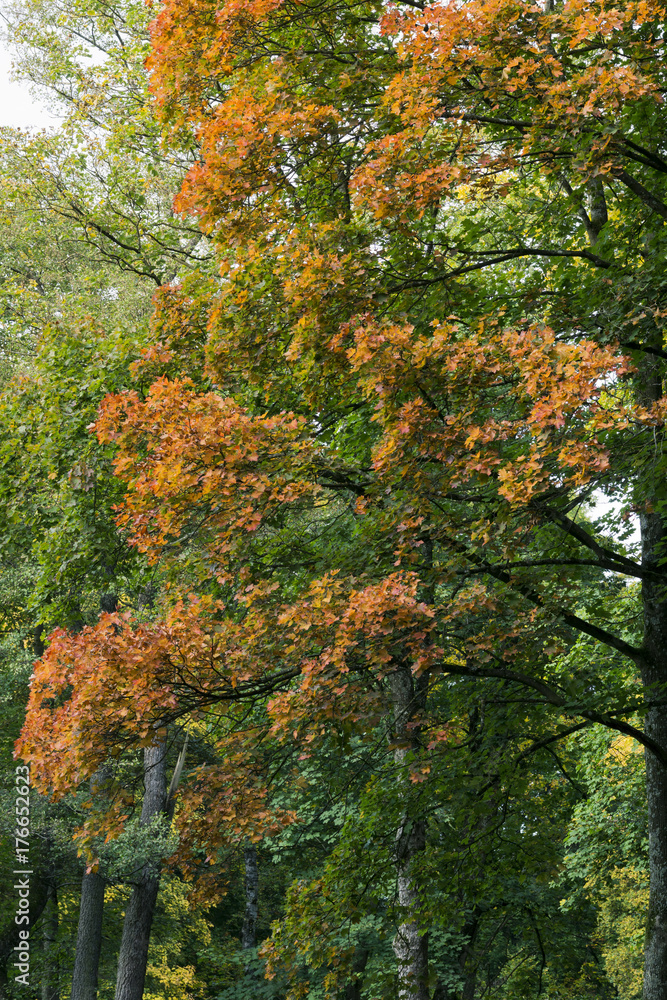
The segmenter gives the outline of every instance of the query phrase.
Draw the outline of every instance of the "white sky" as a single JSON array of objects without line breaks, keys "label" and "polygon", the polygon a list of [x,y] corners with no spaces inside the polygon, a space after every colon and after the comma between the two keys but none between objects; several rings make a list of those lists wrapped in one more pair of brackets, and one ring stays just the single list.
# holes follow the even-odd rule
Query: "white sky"
[{"label": "white sky", "polygon": [[28,128],[37,129],[55,126],[58,121],[31,93],[27,84],[10,80],[12,57],[5,47],[4,42],[0,36],[0,127]]}]

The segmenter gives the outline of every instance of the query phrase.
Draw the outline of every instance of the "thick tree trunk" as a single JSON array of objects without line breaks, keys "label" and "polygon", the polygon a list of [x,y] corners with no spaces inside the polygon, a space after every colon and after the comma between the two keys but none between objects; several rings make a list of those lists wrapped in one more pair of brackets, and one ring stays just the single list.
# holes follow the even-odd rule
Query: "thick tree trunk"
[{"label": "thick tree trunk", "polygon": [[[647,748],[645,752],[646,767],[649,850],[649,907],[646,930],[644,966],[644,1000],[667,1000],[667,770]],[[643,577],[642,586],[644,621],[642,679],[646,700],[664,700],[664,692],[659,686],[667,683],[667,590],[657,574],[665,574],[660,562],[667,554],[667,526],[660,512],[648,509],[640,517],[642,549],[642,569],[656,575]],[[637,380],[639,402],[649,406],[662,397],[662,364],[656,357],[642,359]],[[657,704],[646,715],[645,732],[667,751],[667,709]]]},{"label": "thick tree trunk", "polygon": [[77,936],[75,962],[73,975],[71,1000],[96,1000],[99,962],[101,952],[105,881],[97,872],[84,873],[82,881],[80,910]]},{"label": "thick tree trunk", "polygon": [[[145,864],[139,880],[134,887],[126,910],[118,962],[115,1000],[142,1000],[143,995],[152,922],[159,889],[160,871],[150,864]],[[167,803],[166,772],[166,741],[162,737],[144,751],[144,780],[145,790],[141,816],[141,822],[146,825],[153,817],[166,813]]]},{"label": "thick tree trunk", "polygon": [[[428,935],[420,928],[420,893],[414,869],[416,860],[426,845],[426,823],[423,817],[411,815],[407,807],[396,832],[395,850],[398,902],[404,917],[397,930],[393,943],[398,969],[398,1000],[429,1000],[428,979]],[[418,745],[418,729],[407,727],[414,716],[424,705],[427,680],[423,675],[416,683],[409,666],[403,664],[390,676],[394,714],[395,734],[398,745],[393,756],[399,770],[399,782],[407,782],[405,771],[407,755]]]},{"label": "thick tree trunk", "polygon": [[47,899],[42,924],[43,962],[43,976],[41,992],[42,1000],[59,1000],[60,993],[59,988],[60,973],[57,949],[57,942],[59,919],[57,891],[55,881],[51,881],[48,888]]},{"label": "thick tree trunk", "polygon": [[[650,892],[645,945],[644,1000],[667,1000],[667,769],[647,749],[646,765],[649,847]],[[658,685],[667,683],[667,603],[664,584],[645,580],[642,589],[644,612],[644,649],[646,656],[642,671],[642,680],[649,699]],[[661,516],[656,513],[647,513],[641,517],[643,568],[656,570],[659,559],[665,555],[665,545],[667,533]],[[645,724],[646,734],[667,750],[667,710],[662,706],[655,706],[648,711]],[[665,698],[662,690],[660,700]]]}]

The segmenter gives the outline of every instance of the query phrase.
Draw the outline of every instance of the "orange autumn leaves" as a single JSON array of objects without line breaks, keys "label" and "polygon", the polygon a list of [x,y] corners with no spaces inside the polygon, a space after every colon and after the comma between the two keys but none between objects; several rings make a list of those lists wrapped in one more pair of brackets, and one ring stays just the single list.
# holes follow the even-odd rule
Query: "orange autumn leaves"
[{"label": "orange autumn leaves", "polygon": [[[653,27],[665,18],[665,5],[657,0],[612,4],[567,0],[561,5],[501,0],[380,6],[339,4],[314,16],[316,37],[333,37],[341,46],[341,63],[329,85],[300,81],[298,64],[306,58],[292,36],[308,10],[301,3],[273,0],[194,4],[187,0],[165,0],[152,26],[151,81],[166,121],[195,128],[202,154],[183,186],[179,207],[200,213],[208,229],[221,220],[250,227],[289,216],[300,162],[351,161],[349,185],[354,210],[378,219],[416,217],[465,183],[485,192],[508,183],[508,172],[519,164],[540,174],[573,170],[583,180],[595,175],[612,177],[625,166],[633,107],[640,101],[662,104],[662,41]],[[374,24],[387,43],[375,50],[361,23]],[[353,30],[360,64],[347,56]],[[370,64],[374,64],[374,88],[367,81]]]},{"label": "orange autumn leaves", "polygon": [[[433,612],[417,598],[418,579],[412,573],[396,573],[378,585],[354,586],[333,576],[314,582],[299,600],[289,605],[275,600],[273,587],[246,587],[236,597],[234,618],[224,603],[204,598],[177,603],[160,622],[138,623],[126,615],[103,615],[98,624],[73,635],[59,629],[51,636],[48,649],[35,666],[26,722],[16,752],[32,764],[36,787],[58,799],[83,784],[103,762],[153,738],[155,730],[177,720],[196,729],[200,718],[220,763],[198,767],[183,788],[181,810],[184,841],[179,858],[186,865],[196,842],[213,850],[222,838],[266,835],[291,817],[268,806],[262,755],[273,746],[296,739],[306,748],[335,720],[339,724],[376,721],[385,709],[380,689],[367,680],[383,676],[397,650],[411,657],[416,669],[427,669],[443,653],[433,644],[423,646],[433,627]],[[127,796],[119,789],[104,828],[108,836],[117,833],[127,815]],[[259,707],[249,722],[248,706],[266,704],[265,714]]]},{"label": "orange autumn leaves", "polygon": [[[27,720],[19,746],[23,758],[37,762],[36,784],[58,797],[91,776],[109,751],[115,755],[134,740],[149,742],[156,727],[218,706],[221,721],[228,706],[269,695],[268,712],[271,733],[276,739],[288,736],[295,725],[316,734],[325,719],[355,717],[366,703],[368,710],[377,711],[376,695],[367,700],[365,673],[381,677],[399,646],[419,670],[428,669],[443,651],[432,645],[424,652],[424,642],[433,628],[433,612],[418,597],[418,577],[412,572],[396,572],[377,584],[358,584],[333,574],[313,582],[298,601],[286,604],[271,597],[275,587],[246,587],[235,596],[234,607],[246,610],[232,619],[224,602],[202,598],[176,603],[163,619],[149,623],[133,621],[130,615],[104,614],[98,623],[75,634],[59,629],[52,634],[47,651],[35,665]],[[301,715],[293,710],[294,699],[301,699],[309,711]]]},{"label": "orange autumn leaves", "polygon": [[[115,468],[128,490],[117,520],[153,561],[170,559],[173,546],[184,536],[196,537],[210,574],[237,588],[228,601],[201,598],[175,604],[160,621],[142,623],[125,616],[106,616],[76,636],[57,630],[36,666],[27,721],[18,750],[33,765],[40,786],[60,796],[91,775],[107,753],[149,738],[154,726],[202,712],[223,718],[231,705],[267,698],[267,732],[277,741],[294,733],[308,742],[331,720],[368,721],[382,713],[378,683],[397,660],[408,660],[416,672],[428,671],[457,649],[443,649],[433,637],[437,613],[420,599],[418,574],[400,568],[378,580],[328,573],[311,581],[297,600],[285,601],[278,582],[257,580],[244,561],[246,540],[261,530],[271,532],[272,518],[299,506],[314,509],[328,491],[324,470],[336,467],[336,451],[319,443],[317,425],[289,413],[255,417],[235,402],[212,393],[197,394],[189,382],[160,379],[143,401],[135,392],[108,397],[95,427],[101,440],[116,445]],[[627,361],[615,350],[587,342],[560,344],[549,330],[500,331],[463,335],[454,321],[438,323],[421,335],[410,325],[380,324],[368,317],[353,324],[353,347],[341,349],[373,407],[377,431],[372,473],[357,516],[384,509],[390,493],[398,556],[401,531],[420,530],[415,511],[453,489],[490,483],[510,509],[525,509],[536,495],[552,487],[577,486],[601,476],[613,458],[609,441],[620,429],[648,427],[664,420],[663,403],[646,410],[623,401]],[[472,602],[485,607],[482,590]]]},{"label": "orange autumn leaves", "polygon": [[[378,323],[366,315],[348,325],[353,347],[336,346],[373,408],[377,434],[369,496],[406,478],[441,492],[488,477],[498,478],[500,496],[513,506],[527,504],[537,492],[555,486],[580,486],[610,467],[610,435],[626,428],[654,426],[664,419],[664,402],[647,409],[633,403],[622,382],[633,368],[615,347],[601,347],[589,340],[563,345],[550,330],[533,327],[520,331],[500,331],[492,317],[476,333],[466,335],[455,321],[435,322],[426,334],[407,324]],[[95,428],[102,441],[116,444],[115,471],[127,485],[126,501],[117,518],[136,544],[154,560],[188,529],[198,533],[222,574],[231,553],[242,553],[245,535],[256,531],[281,509],[319,504],[327,489],[324,469],[337,466],[336,450],[318,443],[318,423],[286,413],[255,417],[233,401],[212,393],[198,395],[187,381],[159,380],[143,402],[134,392],[107,398]]]},{"label": "orange autumn leaves", "polygon": [[222,561],[225,554],[243,542],[243,533],[256,531],[264,519],[279,507],[318,494],[320,487],[304,476],[313,450],[304,433],[304,421],[289,413],[272,417],[251,415],[231,399],[224,399],[214,393],[196,395],[190,382],[161,380],[153,384],[145,402],[133,392],[107,398],[95,428],[101,441],[117,445],[116,472],[127,483],[130,500],[119,514],[118,523],[130,533],[134,542],[154,560],[170,541],[178,540],[186,528],[207,535],[211,547]]},{"label": "orange autumn leaves", "polygon": [[664,403],[648,409],[633,405],[620,380],[632,369],[615,348],[601,348],[590,340],[568,345],[558,342],[550,329],[531,328],[521,331],[499,332],[493,320],[480,323],[480,333],[462,337],[456,323],[434,323],[431,333],[418,335],[411,326],[376,323],[369,317],[354,328],[355,346],[347,351],[352,368],[359,373],[366,397],[375,400],[375,418],[383,432],[374,452],[374,467],[383,480],[408,476],[422,490],[442,494],[453,488],[498,479],[498,494],[513,506],[527,504],[536,494],[555,486],[581,486],[610,467],[609,434],[631,426],[651,426],[664,420]]},{"label": "orange autumn leaves", "polygon": [[557,173],[573,168],[582,177],[614,175],[628,150],[624,143],[624,115],[631,115],[633,104],[648,99],[657,106],[662,102],[663,85],[660,72],[662,41],[654,35],[651,26],[665,17],[665,5],[656,1],[610,5],[569,0],[551,11],[547,5],[506,0],[483,0],[470,3],[434,3],[420,9],[393,4],[382,18],[382,32],[395,39],[401,67],[384,92],[382,104],[396,116],[398,126],[367,146],[368,158],[355,175],[354,184],[360,204],[379,218],[395,212],[400,201],[411,201],[419,209],[436,203],[463,182],[485,194],[506,184],[514,167]]},{"label": "orange autumn leaves", "polygon": [[[331,721],[364,725],[382,713],[382,680],[398,660],[426,672],[458,649],[440,648],[434,624],[498,611],[483,583],[467,584],[445,610],[425,601],[414,556],[425,517],[452,492],[471,488],[522,516],[543,492],[574,489],[601,479],[613,468],[615,435],[663,423],[664,403],[646,409],[633,403],[625,381],[632,368],[615,347],[561,340],[546,326],[530,322],[507,330],[493,314],[469,326],[454,318],[416,322],[375,308],[374,287],[397,225],[404,243],[424,241],[414,226],[465,184],[477,195],[504,184],[519,160],[539,177],[566,164],[583,180],[615,174],[623,141],[616,119],[637,100],[661,101],[650,21],[665,12],[659,4],[643,1],[614,8],[571,0],[556,13],[514,0],[439,3],[420,10],[342,4],[321,15],[320,38],[335,26],[350,51],[328,78],[293,41],[309,8],[281,0],[166,0],[153,26],[152,82],[166,119],[198,142],[200,152],[179,196],[178,207],[195,212],[220,249],[220,280],[205,282],[204,301],[180,312],[177,284],[164,292],[164,325],[184,344],[197,306],[219,390],[201,393],[186,379],[157,379],[144,399],[135,391],[107,397],[94,428],[101,441],[115,448],[115,471],[127,490],[117,523],[153,564],[168,564],[185,545],[196,554],[199,576],[230,592],[228,600],[200,598],[163,606],[160,619],[149,623],[109,615],[76,636],[56,631],[36,669],[21,748],[42,788],[60,796],[88,777],[109,752],[121,753],[170,720],[207,717],[223,764],[196,777],[184,792],[196,836],[214,843],[222,822],[240,835],[255,834],[253,815],[272,828],[253,737],[236,726],[235,704],[262,705],[262,739],[314,742]],[[249,552],[279,529],[288,532],[340,495],[335,486],[350,473],[333,440],[324,438],[318,405],[343,386],[353,403],[372,413],[370,458],[353,476],[359,496],[352,518],[380,520],[395,571],[364,566],[335,573],[308,569],[300,593],[286,597],[264,562],[254,563]],[[303,410],[264,413],[240,403],[249,384],[271,385],[274,360]],[[445,523],[440,538],[456,543],[457,528]],[[519,646],[518,630],[504,624],[503,636]],[[403,281],[403,261],[398,259],[391,281]],[[493,639],[478,635],[469,641],[480,650]],[[415,264],[414,281],[431,281]]]}]

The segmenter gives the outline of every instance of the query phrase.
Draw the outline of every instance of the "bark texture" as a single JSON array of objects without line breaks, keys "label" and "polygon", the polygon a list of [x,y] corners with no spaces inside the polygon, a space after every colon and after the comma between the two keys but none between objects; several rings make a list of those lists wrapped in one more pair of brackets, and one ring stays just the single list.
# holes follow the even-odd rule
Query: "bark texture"
[{"label": "bark texture", "polygon": [[[160,873],[152,864],[145,864],[138,882],[134,887],[126,910],[118,962],[115,1000],[142,1000],[143,995],[152,922],[159,889]],[[145,791],[140,822],[147,825],[153,817],[166,813],[167,803],[166,770],[166,740],[162,738],[144,750],[144,779]]]},{"label": "bark texture", "polygon": [[[257,925],[259,896],[259,872],[257,850],[254,845],[247,843],[244,849],[244,879],[245,901],[244,917],[241,932],[241,944],[244,951],[255,948],[257,941],[256,929]],[[257,979],[260,974],[256,964],[247,960],[243,971],[249,979]]]},{"label": "bark texture", "polygon": [[344,1000],[361,1000],[363,981],[363,976],[370,954],[369,950],[361,945],[358,945],[355,950],[352,966],[350,981],[346,984],[344,994]]},{"label": "bark texture", "polygon": [[101,952],[105,881],[97,872],[84,873],[82,881],[80,908],[71,996],[71,1000],[96,1000],[99,962]]},{"label": "bark texture", "polygon": [[[97,872],[88,872],[83,874],[75,959],[72,984],[71,1000],[96,1000],[97,994],[98,973],[101,950],[105,886],[104,878]],[[102,766],[90,780],[91,796],[102,795],[110,773],[108,766]]]},{"label": "bark texture", "polygon": [[[395,842],[395,858],[398,902],[404,917],[397,930],[393,943],[393,948],[398,967],[398,1000],[429,1000],[428,979],[429,968],[428,955],[428,936],[420,927],[420,893],[415,871],[415,860],[424,849],[426,842],[426,822],[423,817],[415,816],[406,808],[396,833]],[[398,744],[393,756],[399,770],[399,782],[407,782],[406,767],[408,754],[418,746],[418,728],[408,726],[415,715],[424,705],[428,680],[424,675],[416,681],[409,666],[402,663],[391,676],[391,686],[394,714],[395,737]]]},{"label": "bark texture", "polygon": [[[644,964],[644,1000],[667,1000],[667,770],[651,751],[645,750],[649,849],[649,905],[646,930]],[[640,517],[642,549],[642,567],[647,573],[642,582],[642,595],[644,618],[643,654],[641,670],[645,696],[648,701],[664,701],[664,692],[659,687],[667,683],[667,597],[664,568],[659,562],[667,553],[667,527],[659,509],[647,509]],[[649,405],[662,397],[662,364],[654,357],[642,360],[638,377],[639,402]],[[662,749],[667,749],[667,711],[663,705],[657,704],[650,708],[646,716],[645,731]],[[650,504],[651,481],[646,484]],[[656,452],[663,442],[656,441]]]},{"label": "bark texture", "polygon": [[259,889],[259,872],[256,846],[249,844],[244,848],[245,886],[245,909],[241,935],[241,943],[244,950],[256,947],[256,928],[258,913]]},{"label": "bark texture", "polygon": [[[646,765],[650,882],[649,905],[645,943],[644,1000],[667,1000],[667,770],[651,752],[646,750]],[[664,583],[645,580],[643,586],[645,660],[643,664],[642,678],[648,698],[657,697],[657,686],[667,682],[667,606]],[[658,570],[657,560],[665,553],[666,528],[659,513],[648,513],[641,517],[643,564],[646,569]],[[662,747],[667,749],[667,712],[663,706],[654,706],[647,712],[645,727],[646,733]]]}]

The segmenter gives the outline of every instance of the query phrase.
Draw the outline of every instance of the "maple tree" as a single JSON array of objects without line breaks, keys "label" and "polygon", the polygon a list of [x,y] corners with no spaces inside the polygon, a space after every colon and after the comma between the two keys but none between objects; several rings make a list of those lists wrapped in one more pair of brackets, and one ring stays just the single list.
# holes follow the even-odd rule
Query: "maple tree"
[{"label": "maple tree", "polygon": [[[255,0],[220,5],[167,0],[152,26],[152,84],[170,147],[199,152],[176,201],[179,209],[196,215],[215,247],[219,277],[196,273],[161,289],[154,326],[161,340],[145,358],[155,380],[148,393],[119,393],[105,401],[94,430],[116,452],[115,471],[127,487],[117,523],[171,582],[152,621],[107,617],[77,635],[57,632],[36,669],[21,750],[50,790],[61,794],[90,776],[110,751],[149,740],[155,726],[190,718],[216,729],[219,762],[190,777],[181,795],[182,864],[193,874],[201,846],[279,829],[294,817],[271,802],[265,751],[308,754],[338,726],[367,736],[384,723],[393,758],[386,787],[394,797],[392,843],[386,854],[397,884],[394,948],[399,997],[424,1000],[434,987],[428,950],[433,912],[426,900],[429,812],[418,793],[460,731],[465,706],[439,701],[441,678],[470,702],[534,699],[548,708],[516,755],[596,722],[634,739],[647,750],[651,887],[644,985],[646,1000],[663,1000],[667,951],[662,883],[667,854],[661,822],[667,752],[661,689],[664,679],[662,386],[664,295],[664,162],[661,151],[663,6],[647,2],[624,4],[473,2],[462,5],[297,4]],[[631,640],[595,596],[603,572],[642,581],[645,637]],[[642,560],[593,512],[581,514],[597,488],[641,515]],[[199,364],[204,337],[207,365],[188,382],[177,369],[189,347]],[[590,658],[573,669],[565,654],[580,634],[592,642]],[[609,659],[629,663],[644,686],[620,683]],[[295,904],[294,934],[307,937]],[[244,729],[246,703],[258,713]]]}]

